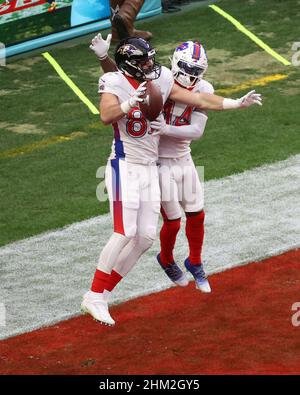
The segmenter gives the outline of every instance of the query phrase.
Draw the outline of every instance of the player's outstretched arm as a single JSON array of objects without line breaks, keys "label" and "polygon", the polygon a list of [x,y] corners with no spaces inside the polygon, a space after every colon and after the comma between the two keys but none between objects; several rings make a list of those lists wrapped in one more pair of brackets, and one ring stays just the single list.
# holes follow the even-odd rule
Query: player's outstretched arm
[{"label": "player's outstretched arm", "polygon": [[95,53],[99,60],[104,73],[117,71],[118,69],[113,59],[108,56],[108,53],[110,46],[112,35],[110,34],[109,33],[105,41],[101,34],[102,33],[99,33],[93,38],[91,42],[90,49]]},{"label": "player's outstretched arm", "polygon": [[152,135],[164,135],[180,139],[184,139],[184,140],[188,139],[195,140],[201,138],[204,132],[206,124],[208,118],[205,114],[198,112],[194,111],[192,115],[192,121],[190,125],[175,126],[173,125],[167,125],[162,114],[156,120],[151,122],[150,124],[153,131]]},{"label": "player's outstretched arm", "polygon": [[212,94],[206,93],[194,93],[187,90],[175,84],[174,84],[169,97],[172,100],[176,102],[180,102],[187,105],[207,110],[227,110],[232,109],[245,108],[250,106],[254,104],[262,105],[262,100],[261,95],[256,93],[255,90],[251,91],[241,98],[235,99],[226,98]]}]

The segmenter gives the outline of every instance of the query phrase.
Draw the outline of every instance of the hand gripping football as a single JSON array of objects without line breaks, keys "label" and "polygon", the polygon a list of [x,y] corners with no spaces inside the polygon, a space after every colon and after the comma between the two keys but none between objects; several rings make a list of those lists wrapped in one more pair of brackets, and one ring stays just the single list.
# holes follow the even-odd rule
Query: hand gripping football
[{"label": "hand gripping football", "polygon": [[163,100],[161,92],[159,87],[155,84],[150,81],[148,81],[146,85],[147,88],[143,97],[146,97],[147,99],[144,103],[140,103],[139,105],[140,109],[144,116],[144,117],[150,121],[154,121],[159,115],[161,112],[163,108]]}]

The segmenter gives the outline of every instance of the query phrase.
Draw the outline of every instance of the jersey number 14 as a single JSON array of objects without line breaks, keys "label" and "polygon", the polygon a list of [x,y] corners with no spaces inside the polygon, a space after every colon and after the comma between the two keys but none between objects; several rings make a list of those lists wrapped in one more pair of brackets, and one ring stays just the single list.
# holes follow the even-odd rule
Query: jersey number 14
[{"label": "jersey number 14", "polygon": [[165,119],[166,123],[170,125],[171,124],[175,126],[179,126],[190,125],[191,121],[191,115],[193,111],[193,108],[187,106],[180,116],[175,116],[175,118],[172,123],[173,113],[173,112],[175,105],[175,103],[171,101],[167,101],[167,102],[164,107],[164,111]]}]

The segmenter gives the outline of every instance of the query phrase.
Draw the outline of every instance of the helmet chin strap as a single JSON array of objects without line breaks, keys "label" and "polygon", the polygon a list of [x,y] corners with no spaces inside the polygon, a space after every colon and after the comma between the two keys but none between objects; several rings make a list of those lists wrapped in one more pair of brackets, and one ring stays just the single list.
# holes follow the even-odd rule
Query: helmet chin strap
[{"label": "helmet chin strap", "polygon": [[[180,72],[179,71],[175,77],[175,78],[179,83],[185,87],[190,88],[188,87],[192,87],[202,78],[200,78],[189,76]],[[191,79],[193,79],[193,82],[191,82]]]}]

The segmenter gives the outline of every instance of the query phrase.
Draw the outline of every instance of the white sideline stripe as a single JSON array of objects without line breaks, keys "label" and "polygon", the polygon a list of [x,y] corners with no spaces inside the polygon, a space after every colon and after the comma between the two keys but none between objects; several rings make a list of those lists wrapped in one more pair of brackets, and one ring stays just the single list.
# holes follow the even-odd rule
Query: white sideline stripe
[{"label": "white sideline stripe", "polygon": [[[78,314],[82,296],[90,286],[98,257],[101,250],[111,233],[112,228],[110,216],[104,215],[7,245],[0,249],[0,276],[1,280],[0,301],[6,308],[6,327],[0,327],[0,338],[5,338],[58,322]],[[286,160],[218,180],[205,182],[206,229],[204,252],[207,273],[211,274],[249,262],[259,260],[300,246],[300,154]],[[159,245],[157,240],[152,248],[147,252],[129,275],[121,282],[113,293],[112,303],[117,303],[168,288],[172,285],[154,259]],[[178,262],[182,263],[188,251],[183,228],[179,235],[176,246],[176,257]]]}]

